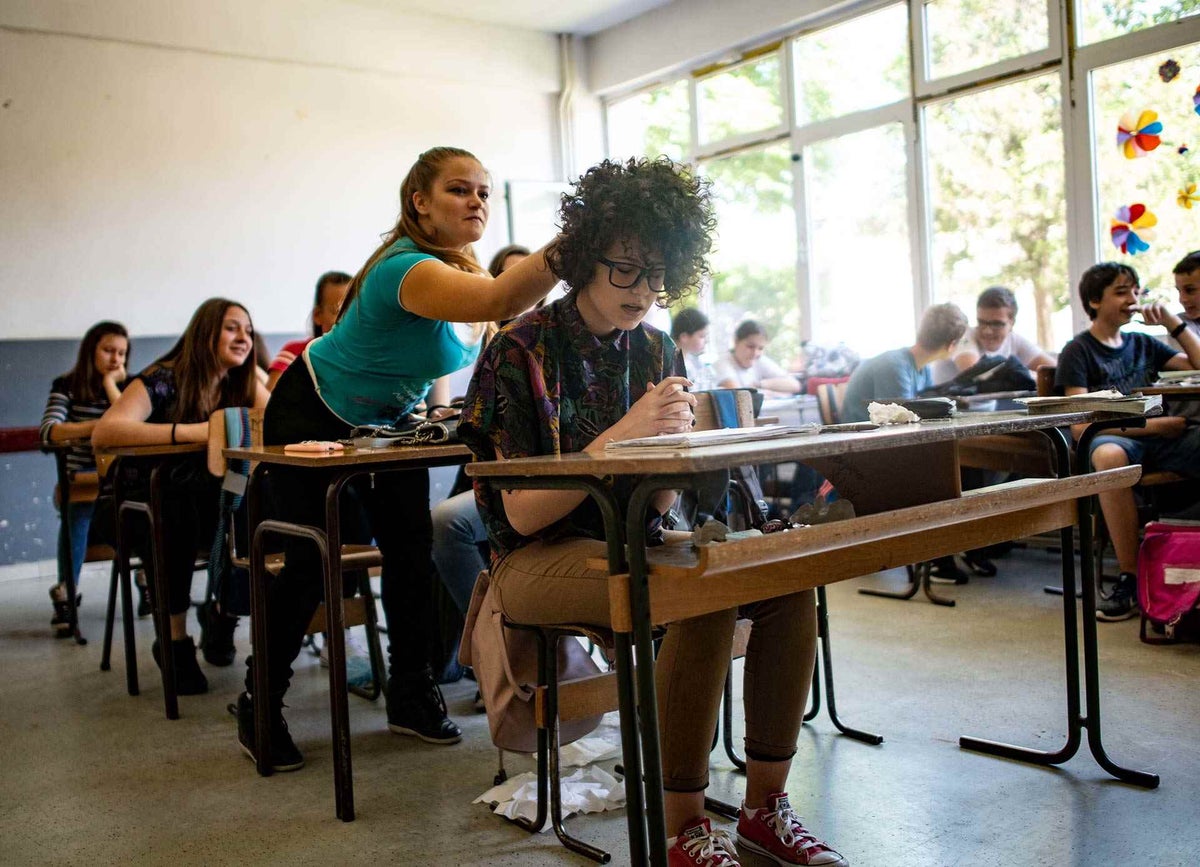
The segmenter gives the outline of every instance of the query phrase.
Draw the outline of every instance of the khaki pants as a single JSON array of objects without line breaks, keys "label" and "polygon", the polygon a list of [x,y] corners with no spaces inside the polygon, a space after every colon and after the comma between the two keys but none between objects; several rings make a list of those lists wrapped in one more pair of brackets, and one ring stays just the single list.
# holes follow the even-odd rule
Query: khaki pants
[{"label": "khaki pants", "polygon": [[[708,785],[709,756],[730,655],[735,621],[739,615],[754,620],[745,662],[744,697],[747,756],[759,761],[786,761],[793,755],[813,672],[816,637],[815,592],[807,591],[670,624],[655,664],[664,782],[667,791],[700,791]],[[575,623],[609,627],[610,622],[607,573],[586,568],[586,559],[606,557],[605,542],[577,538],[548,542],[534,542],[507,555],[493,568],[492,581],[502,611],[512,622],[541,625]]]}]

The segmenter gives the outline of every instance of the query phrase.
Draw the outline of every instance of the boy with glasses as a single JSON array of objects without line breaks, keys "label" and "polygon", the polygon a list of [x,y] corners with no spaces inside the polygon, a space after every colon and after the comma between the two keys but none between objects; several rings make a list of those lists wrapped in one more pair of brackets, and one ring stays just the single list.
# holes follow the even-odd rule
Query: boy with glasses
[{"label": "boy with glasses", "polygon": [[940,384],[954,378],[959,373],[970,368],[984,357],[1003,357],[1014,356],[1035,374],[1038,366],[1055,364],[1054,357],[1034,343],[1013,331],[1018,310],[1017,301],[1012,291],[1002,286],[993,286],[984,290],[978,297],[976,311],[976,325],[970,328],[950,359],[938,363],[933,370],[933,384]]},{"label": "boy with glasses", "polygon": [[[1179,315],[1169,312],[1161,303],[1139,304],[1141,289],[1137,273],[1130,266],[1108,261],[1087,269],[1078,286],[1081,304],[1092,321],[1091,326],[1067,343],[1060,354],[1055,383],[1067,396],[1103,389],[1114,389],[1127,394],[1152,383],[1160,370],[1200,369],[1200,338]],[[1200,478],[1200,428],[1177,416],[1161,416],[1147,419],[1144,429],[1125,430],[1121,436],[1100,435],[1092,442],[1091,464],[1097,471],[1141,463],[1147,472],[1169,470],[1191,478]],[[1137,613],[1136,582],[1138,535],[1137,509],[1132,490],[1127,488],[1099,495],[1103,516],[1112,538],[1120,572],[1115,588],[1098,602],[1096,615],[1099,620],[1114,621],[1130,618]],[[1148,334],[1121,331],[1138,312],[1147,326],[1163,325],[1184,351],[1178,352]],[[1087,424],[1073,425],[1073,433],[1078,440]]]}]

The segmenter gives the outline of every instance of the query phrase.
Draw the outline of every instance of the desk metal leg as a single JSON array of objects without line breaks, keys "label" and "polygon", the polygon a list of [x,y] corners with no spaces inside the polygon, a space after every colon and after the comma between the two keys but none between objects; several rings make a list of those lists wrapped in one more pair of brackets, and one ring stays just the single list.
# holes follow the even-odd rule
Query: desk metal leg
[{"label": "desk metal leg", "polygon": [[647,862],[647,842],[645,817],[644,780],[637,720],[638,709],[634,678],[633,651],[632,635],[628,633],[615,633],[615,650],[618,685],[619,720],[622,743],[622,754],[625,776],[627,820],[631,863],[638,866]]},{"label": "desk metal leg", "polygon": [[[1078,523],[1080,535],[1081,582],[1083,591],[1083,655],[1086,716],[1080,716],[1079,689],[1080,685],[1078,629],[1075,589],[1073,535],[1070,527],[1062,529],[1062,565],[1064,637],[1066,671],[1068,740],[1058,751],[1042,751],[978,738],[960,737],[960,747],[1007,758],[1049,766],[1065,763],[1076,754],[1082,741],[1082,731],[1087,730],[1090,750],[1103,769],[1120,780],[1146,788],[1156,788],[1160,782],[1157,774],[1119,767],[1107,755],[1102,744],[1095,611],[1095,563],[1091,555],[1093,502],[1090,497],[1078,501]],[[1070,475],[1069,450],[1065,436],[1061,431],[1047,432],[1056,449],[1060,478]],[[1079,450],[1085,457],[1093,435],[1111,423],[1091,425],[1080,441]]]},{"label": "desk metal leg", "polygon": [[922,591],[932,604],[943,606],[952,607],[956,606],[956,601],[935,593],[932,589],[932,563],[928,561],[906,567],[910,585],[905,590],[897,591],[889,591],[873,588],[858,588],[858,594],[895,599],[906,600],[914,598],[918,591]]},{"label": "desk metal leg", "polygon": [[250,573],[251,633],[253,661],[252,684],[256,754],[254,758],[258,774],[268,777],[273,771],[270,761],[271,746],[269,704],[269,667],[268,640],[269,609],[267,585],[268,574],[265,566],[264,541],[270,530],[267,521],[261,520],[260,495],[262,465],[251,474],[247,496],[250,524],[253,529],[251,544]]},{"label": "desk metal leg", "polygon": [[174,720],[179,718],[178,701],[171,635],[169,605],[169,581],[166,571],[165,543],[163,523],[157,517],[162,514],[162,463],[152,469],[150,483],[150,498],[148,518],[150,524],[151,556],[154,566],[154,579],[155,596],[153,608],[153,616],[159,643],[159,664],[163,686],[165,712],[168,719]]},{"label": "desk metal leg", "polygon": [[337,817],[347,823],[355,819],[345,650],[344,610],[342,590],[340,519],[339,503],[342,491],[349,479],[359,471],[338,473],[330,482],[326,497],[326,525],[328,534],[321,554],[324,570],[325,600],[329,665],[329,677],[335,784],[335,803]]},{"label": "desk metal leg", "polygon": [[[821,660],[825,673],[825,684],[828,712],[831,721],[842,734],[871,745],[879,745],[884,741],[882,736],[855,729],[844,724],[840,719],[836,708],[830,637],[826,588],[822,585],[816,588],[817,600],[818,635],[821,645]],[[814,696],[813,715],[819,710],[819,668],[815,665],[813,678]]]}]

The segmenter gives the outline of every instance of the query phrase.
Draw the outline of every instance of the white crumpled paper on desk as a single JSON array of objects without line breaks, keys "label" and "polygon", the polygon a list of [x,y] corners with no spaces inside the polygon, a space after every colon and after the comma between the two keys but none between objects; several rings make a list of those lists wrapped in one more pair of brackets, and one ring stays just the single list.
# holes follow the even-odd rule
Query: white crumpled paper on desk
[{"label": "white crumpled paper on desk", "polygon": [[[625,791],[623,783],[599,767],[590,766],[579,769],[561,781],[563,812],[564,816],[576,813],[594,813],[623,808],[625,804]],[[521,818],[531,821],[537,816],[537,778],[534,772],[525,772],[486,792],[472,802],[494,804],[492,811],[509,819]],[[551,828],[548,812],[546,823],[540,830],[544,832]]]}]

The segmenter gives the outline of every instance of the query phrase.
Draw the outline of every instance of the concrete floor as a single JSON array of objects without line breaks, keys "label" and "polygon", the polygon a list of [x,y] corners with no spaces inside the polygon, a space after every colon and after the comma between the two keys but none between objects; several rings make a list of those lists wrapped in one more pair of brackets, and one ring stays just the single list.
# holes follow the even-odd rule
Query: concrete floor
[{"label": "concrete floor", "polygon": [[[960,751],[956,736],[969,733],[1050,750],[1062,743],[1064,728],[1060,601],[1040,589],[1056,577],[1056,558],[1044,552],[1018,551],[1000,562],[1002,576],[943,591],[961,600],[954,609],[859,596],[854,587],[896,579],[876,577],[838,585],[829,590],[840,711],[845,721],[885,735],[883,746],[867,746],[837,735],[824,713],[802,735],[788,787],[799,813],[856,865],[1194,865],[1200,862],[1199,646],[1151,647],[1137,642],[1137,621],[1100,626],[1105,745],[1118,763],[1162,773],[1162,787],[1150,792],[1115,782],[1084,751],[1061,769],[1045,769]],[[432,747],[386,733],[384,707],[351,698],[358,821],[346,825],[334,819],[325,675],[312,659],[299,671],[286,714],[308,766],[298,773],[260,779],[235,745],[234,722],[224,709],[239,689],[242,668],[209,669],[210,695],[181,699],[182,720],[165,720],[157,674],[148,652],[151,623],[137,622],[142,696],[127,697],[119,662],[110,673],[99,672],[104,576],[85,576],[82,626],[91,643],[83,648],[49,638],[46,577],[10,569],[0,579],[0,654],[5,670],[0,705],[0,863],[7,864],[552,864],[590,863],[559,848],[552,834],[533,838],[470,801],[489,787],[495,766],[484,716],[472,713],[473,682],[446,687],[448,705],[466,733],[458,747]],[[628,863],[624,813],[569,819],[576,834],[614,851],[614,863]],[[712,791],[736,801],[743,785],[724,756],[714,752]],[[509,772],[532,768],[530,759],[512,757]],[[239,648],[247,645],[245,624],[238,631]]]}]

